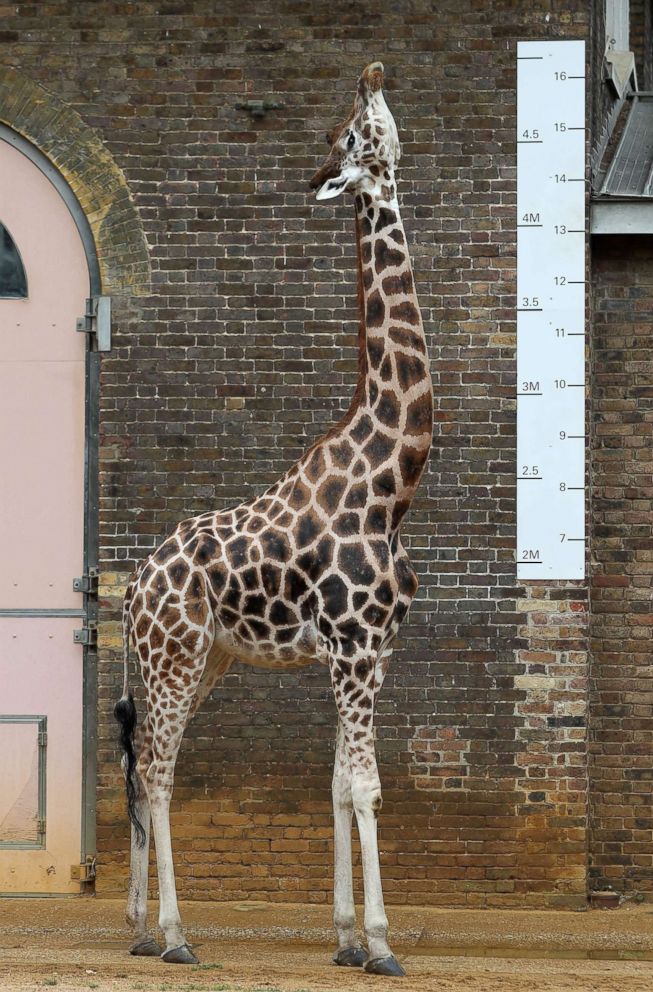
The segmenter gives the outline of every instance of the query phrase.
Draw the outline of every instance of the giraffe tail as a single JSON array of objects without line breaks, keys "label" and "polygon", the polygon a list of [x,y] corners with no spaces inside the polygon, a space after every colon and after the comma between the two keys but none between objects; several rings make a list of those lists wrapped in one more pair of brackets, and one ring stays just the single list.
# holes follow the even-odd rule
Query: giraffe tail
[{"label": "giraffe tail", "polygon": [[128,815],[134,830],[137,845],[142,848],[146,838],[145,831],[136,813],[136,807],[139,796],[139,789],[136,773],[136,757],[134,743],[134,735],[137,723],[137,713],[133,696],[129,689],[130,607],[134,589],[134,578],[127,587],[123,604],[122,619],[124,676],[122,697],[115,706],[114,715],[120,727],[120,744],[124,753],[122,762],[125,779]]}]

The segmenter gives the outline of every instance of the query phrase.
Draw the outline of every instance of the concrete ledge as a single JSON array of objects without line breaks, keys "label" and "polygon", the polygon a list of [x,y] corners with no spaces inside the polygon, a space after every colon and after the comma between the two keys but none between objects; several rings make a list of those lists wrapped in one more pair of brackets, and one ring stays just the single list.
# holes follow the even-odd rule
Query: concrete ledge
[{"label": "concrete ledge", "polygon": [[646,234],[653,233],[653,200],[634,201],[611,201],[603,200],[592,202],[590,210],[590,231],[591,235]]}]

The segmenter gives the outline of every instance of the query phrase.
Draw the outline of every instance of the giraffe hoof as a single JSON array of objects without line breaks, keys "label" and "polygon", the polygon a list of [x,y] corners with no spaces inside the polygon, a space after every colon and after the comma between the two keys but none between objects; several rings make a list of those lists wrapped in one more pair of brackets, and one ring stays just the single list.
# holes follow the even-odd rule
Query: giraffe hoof
[{"label": "giraffe hoof", "polygon": [[184,964],[199,964],[198,959],[193,953],[188,944],[184,944],[179,947],[166,950],[161,954],[161,958],[165,963]]},{"label": "giraffe hoof", "polygon": [[406,972],[393,955],[387,957],[368,960],[363,969],[368,973],[386,976],[391,976],[400,977],[405,976]]},{"label": "giraffe hoof", "polygon": [[361,946],[341,949],[334,954],[333,960],[336,965],[347,967],[363,967],[368,958],[368,952]]},{"label": "giraffe hoof", "polygon": [[147,956],[160,957],[162,953],[162,950],[158,943],[151,937],[147,937],[136,943],[130,948],[129,953],[134,956]]}]

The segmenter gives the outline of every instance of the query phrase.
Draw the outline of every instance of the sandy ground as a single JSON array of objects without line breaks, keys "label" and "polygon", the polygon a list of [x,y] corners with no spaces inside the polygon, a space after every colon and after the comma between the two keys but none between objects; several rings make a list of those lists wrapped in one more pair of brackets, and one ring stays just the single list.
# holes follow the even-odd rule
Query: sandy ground
[{"label": "sandy ground", "polygon": [[367,992],[388,984],[431,992],[532,992],[534,986],[545,992],[651,992],[653,988],[653,907],[628,905],[613,911],[579,913],[441,910],[406,907],[390,909],[393,947],[408,973],[404,980],[369,976],[360,970],[338,968],[330,963],[333,940],[328,907],[258,903],[191,903],[181,907],[188,935],[202,964],[188,967],[166,965],[158,959],[131,958],[127,953],[129,936],[123,921],[124,904],[118,901],[93,899],[40,900],[0,900],[0,989],[94,989],[104,992],[135,990],[239,992]]}]

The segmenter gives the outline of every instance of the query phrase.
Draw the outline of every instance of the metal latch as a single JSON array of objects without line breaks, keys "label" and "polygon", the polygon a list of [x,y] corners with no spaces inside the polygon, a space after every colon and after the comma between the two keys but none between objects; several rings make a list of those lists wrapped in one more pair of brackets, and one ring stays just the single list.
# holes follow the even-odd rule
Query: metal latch
[{"label": "metal latch", "polygon": [[94,881],[96,876],[96,858],[89,855],[83,863],[71,865],[70,870],[70,876],[72,881],[89,882]]},{"label": "metal latch", "polygon": [[111,350],[111,296],[96,296],[86,299],[86,311],[83,317],[78,318],[76,322],[76,331],[91,335],[91,341],[96,343],[93,349],[99,352],[107,352]]},{"label": "metal latch", "polygon": [[74,642],[80,644],[88,646],[97,646],[97,621],[89,621],[80,629],[73,630],[73,638]]},{"label": "metal latch", "polygon": [[251,114],[253,118],[263,118],[269,109],[283,109],[285,104],[266,98],[264,99],[254,99],[236,103],[236,109],[244,110]]},{"label": "metal latch", "polygon": [[77,592],[86,593],[97,596],[98,588],[99,569],[95,568],[89,568],[88,571],[81,576],[73,579],[73,590]]}]

